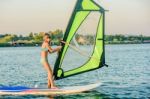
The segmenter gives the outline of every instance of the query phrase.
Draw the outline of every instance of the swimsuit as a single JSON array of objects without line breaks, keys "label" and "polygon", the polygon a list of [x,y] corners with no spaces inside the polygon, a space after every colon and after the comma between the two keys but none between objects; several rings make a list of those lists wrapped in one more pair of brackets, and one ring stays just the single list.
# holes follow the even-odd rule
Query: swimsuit
[{"label": "swimsuit", "polygon": [[48,63],[48,59],[46,58],[41,58],[41,61],[40,59],[41,64]]},{"label": "swimsuit", "polygon": [[[45,57],[41,57],[41,61],[40,59],[41,64],[44,64],[45,62],[48,63],[48,59]],[[48,48],[42,48],[41,50],[46,52],[47,50],[48,52]]]},{"label": "swimsuit", "polygon": [[48,51],[48,48],[43,48],[40,50],[44,51]]}]

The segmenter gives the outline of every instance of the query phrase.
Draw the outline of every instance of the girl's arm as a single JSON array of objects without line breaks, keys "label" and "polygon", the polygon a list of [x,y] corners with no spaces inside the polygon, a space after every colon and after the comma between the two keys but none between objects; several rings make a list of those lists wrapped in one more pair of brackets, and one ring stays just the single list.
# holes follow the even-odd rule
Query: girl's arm
[{"label": "girl's arm", "polygon": [[50,45],[49,47],[49,44],[46,44],[46,48],[48,48],[49,53],[53,53],[53,50]]},{"label": "girl's arm", "polygon": [[58,52],[61,48],[61,46],[57,46],[59,47],[53,49],[52,47],[51,49],[51,45],[50,47],[48,43],[46,47],[48,48],[49,53],[51,53]]},{"label": "girl's arm", "polygon": [[53,49],[53,54],[55,52],[59,52],[61,48],[61,46],[57,46],[59,47]]}]

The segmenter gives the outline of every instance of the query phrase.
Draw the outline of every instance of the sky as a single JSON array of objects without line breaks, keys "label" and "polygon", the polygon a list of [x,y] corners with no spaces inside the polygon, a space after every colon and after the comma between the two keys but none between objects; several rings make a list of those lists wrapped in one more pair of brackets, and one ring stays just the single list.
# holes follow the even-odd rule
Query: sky
[{"label": "sky", "polygon": [[[0,34],[4,34],[6,33],[27,35],[31,32],[47,32],[51,30],[60,29],[65,30],[70,17],[72,11],[75,4],[76,0],[0,0]],[[137,35],[146,35],[150,36],[150,28],[149,30],[150,24],[150,8],[149,3],[150,5],[150,0],[94,0],[107,10],[109,10],[106,14],[106,25],[105,30],[106,28],[106,34],[118,34]]]}]

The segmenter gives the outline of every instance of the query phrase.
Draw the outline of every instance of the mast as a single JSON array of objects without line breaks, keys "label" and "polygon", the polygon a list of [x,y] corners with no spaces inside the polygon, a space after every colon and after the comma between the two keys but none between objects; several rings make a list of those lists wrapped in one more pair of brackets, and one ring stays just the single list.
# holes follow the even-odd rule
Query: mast
[{"label": "mast", "polygon": [[[66,40],[70,30],[73,23],[73,21],[75,17],[77,9],[81,6],[78,5],[83,1],[81,0],[77,0],[75,5],[71,16],[68,24],[66,29],[65,34],[63,38],[64,39],[62,40],[66,42]],[[56,60],[54,67],[54,75],[57,75],[57,70],[59,69],[60,63],[59,65],[61,58],[64,47],[64,44],[61,43],[62,47],[61,52],[60,50],[59,55]]]}]

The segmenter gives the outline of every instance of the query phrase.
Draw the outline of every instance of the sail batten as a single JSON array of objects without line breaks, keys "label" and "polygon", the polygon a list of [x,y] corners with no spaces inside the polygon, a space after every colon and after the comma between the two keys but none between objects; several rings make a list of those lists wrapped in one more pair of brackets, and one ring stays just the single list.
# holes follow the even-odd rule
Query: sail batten
[{"label": "sail batten", "polygon": [[[65,42],[69,44],[63,44],[63,46],[61,52],[60,52],[55,64],[54,69],[54,75],[55,79],[60,79],[74,75],[89,71],[97,69],[103,67],[103,66],[105,63],[104,59],[105,61],[104,44],[104,13],[105,13],[103,8],[97,4],[92,0],[77,0],[77,2],[71,17],[65,33],[63,40]],[[98,12],[100,16],[99,17],[98,24],[96,29],[96,33],[94,42],[93,51],[92,51],[90,56],[85,63],[69,70],[65,70],[63,66],[64,59],[66,56],[66,54],[69,50],[69,45],[73,39],[75,35],[81,26],[84,25],[85,20],[89,17],[92,12]],[[84,37],[80,40],[84,41]],[[68,65],[70,65],[69,63]]]}]

